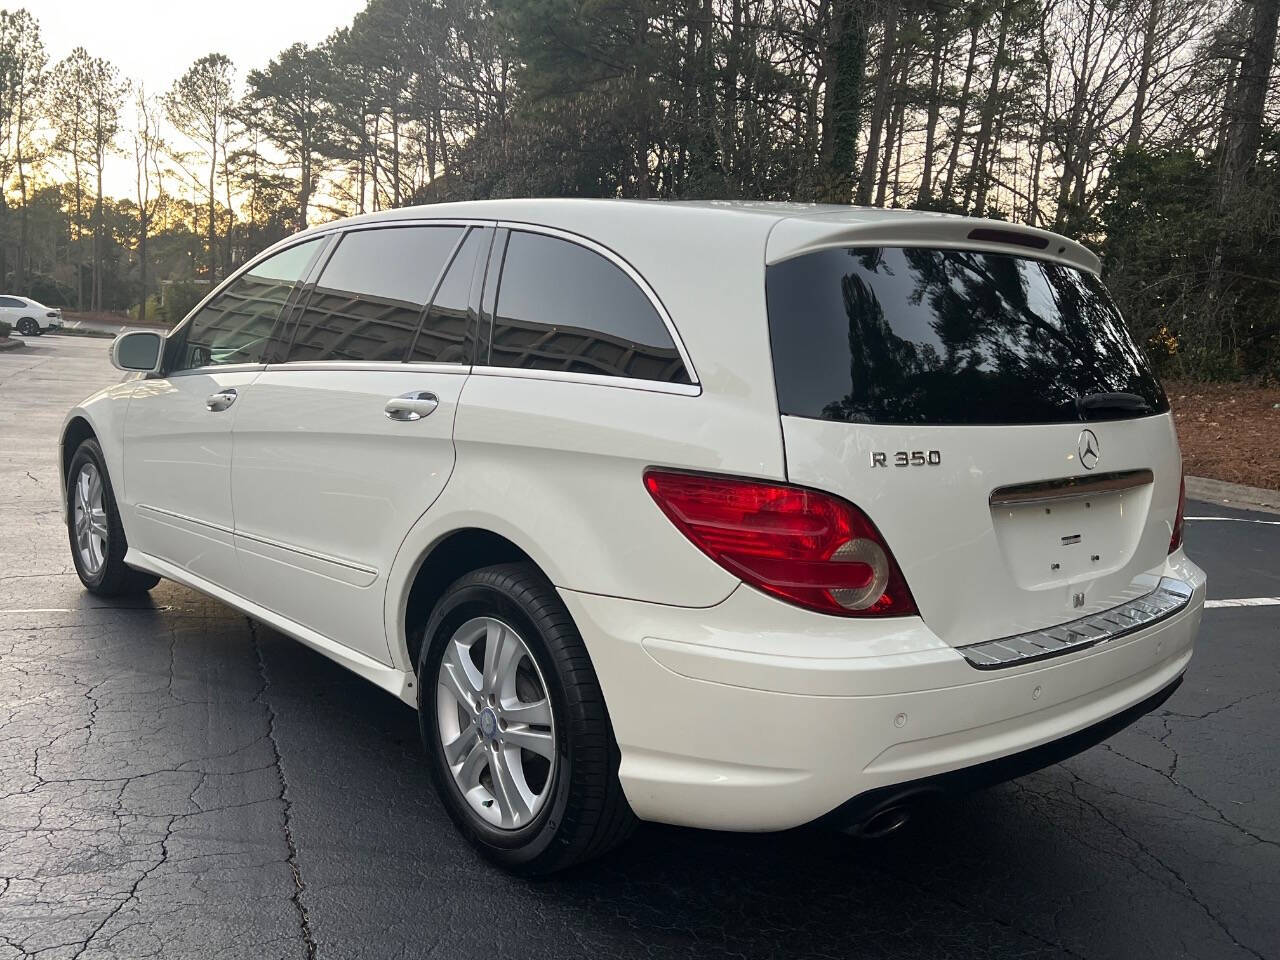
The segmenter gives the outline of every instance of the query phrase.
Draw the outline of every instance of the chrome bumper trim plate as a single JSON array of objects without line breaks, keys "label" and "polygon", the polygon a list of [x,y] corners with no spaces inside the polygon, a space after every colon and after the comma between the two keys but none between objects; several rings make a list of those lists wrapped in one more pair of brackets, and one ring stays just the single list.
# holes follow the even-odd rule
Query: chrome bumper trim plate
[{"label": "chrome bumper trim plate", "polygon": [[1012,636],[958,647],[958,651],[976,668],[986,670],[1015,666],[1075,651],[1113,640],[1153,625],[1184,609],[1191,600],[1193,589],[1190,584],[1171,578],[1161,578],[1155,588],[1148,593],[1108,609],[1059,625]]}]

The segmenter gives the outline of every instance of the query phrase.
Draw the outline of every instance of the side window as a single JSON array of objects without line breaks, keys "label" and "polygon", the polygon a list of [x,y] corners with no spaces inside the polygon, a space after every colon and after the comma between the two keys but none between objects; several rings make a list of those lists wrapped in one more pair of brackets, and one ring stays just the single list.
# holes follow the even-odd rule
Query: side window
[{"label": "side window", "polygon": [[13,297],[0,296],[0,307],[6,308],[23,307],[27,305],[24,302]]},{"label": "side window", "polygon": [[214,365],[261,362],[274,325],[287,303],[294,286],[301,278],[323,242],[321,237],[289,248],[255,265],[240,275],[193,317],[183,330],[171,371]]},{"label": "side window", "polygon": [[476,260],[488,244],[492,231],[484,228],[472,228],[454,257],[436,293],[410,354],[410,360],[421,362],[470,363],[472,358],[470,334],[474,326],[469,308]]},{"label": "side window", "polygon": [[[422,313],[448,260],[464,234],[463,226],[413,226],[354,230],[344,235],[320,275],[297,325],[286,361],[402,361],[411,347]],[[459,330],[459,345],[465,332]]]},{"label": "side window", "polygon": [[627,273],[605,257],[581,245],[542,234],[514,231],[509,236],[496,302],[490,360],[491,365],[618,376],[678,383],[691,382],[668,330],[651,302]]}]

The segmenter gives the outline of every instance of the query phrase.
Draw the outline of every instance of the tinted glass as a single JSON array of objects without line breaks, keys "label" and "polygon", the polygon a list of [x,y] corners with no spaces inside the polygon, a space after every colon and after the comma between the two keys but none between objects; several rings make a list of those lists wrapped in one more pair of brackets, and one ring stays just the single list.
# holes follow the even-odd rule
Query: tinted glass
[{"label": "tinted glass", "polygon": [[288,301],[291,292],[320,248],[322,240],[318,238],[289,248],[257,264],[242,274],[197,313],[186,326],[178,344],[178,354],[171,368],[175,370],[188,369],[209,365],[262,362],[263,353],[275,323]]},{"label": "tinted glass", "polygon": [[682,383],[690,382],[670,334],[650,301],[632,279],[610,260],[580,245],[544,235],[513,231],[509,238],[496,303],[490,361],[493,365],[609,375]]},{"label": "tinted glass", "polygon": [[411,352],[411,359],[420,362],[470,363],[472,356],[471,332],[474,328],[469,308],[475,264],[479,252],[488,242],[490,231],[478,228],[472,228],[450,266],[437,292]]},{"label": "tinted glass", "polygon": [[355,231],[345,234],[318,279],[296,328],[287,361],[403,361],[413,340],[423,310],[452,251],[462,237],[463,227],[427,227],[384,228]]},{"label": "tinted glass", "polygon": [[778,401],[783,413],[823,419],[896,424],[1038,423],[1080,420],[1077,399],[1094,393],[1136,393],[1154,413],[1169,409],[1165,395],[1099,279],[1091,274],[1049,262],[984,252],[903,248],[850,248],[817,252],[768,267],[765,279]]},{"label": "tinted glass", "polygon": [[13,297],[0,296],[0,307],[23,307],[27,305],[23,301]]}]

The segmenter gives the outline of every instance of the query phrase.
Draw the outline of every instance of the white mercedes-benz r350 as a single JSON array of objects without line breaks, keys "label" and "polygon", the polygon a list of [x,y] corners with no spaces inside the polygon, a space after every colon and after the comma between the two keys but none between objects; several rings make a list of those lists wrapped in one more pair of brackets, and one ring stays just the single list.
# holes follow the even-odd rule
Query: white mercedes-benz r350
[{"label": "white mercedes-benz r350", "polygon": [[514,200],[437,205],[384,212],[311,229],[271,247],[220,286],[169,334],[128,332],[110,347],[115,366],[136,374],[72,409],[61,436],[70,547],[83,585],[101,596],[149,589],[163,576],[203,592],[308,645],[417,708],[431,772],[445,806],[462,831],[492,860],[525,874],[547,873],[609,850],[641,819],[733,831],[780,830],[819,820],[866,837],[897,829],[921,800],[1018,776],[1087,748],[1163,703],[1183,678],[1201,616],[1206,576],[1182,551],[1182,463],[1166,396],[1099,279],[1099,260],[1075,241],[1024,226],[940,215],[791,204]]}]

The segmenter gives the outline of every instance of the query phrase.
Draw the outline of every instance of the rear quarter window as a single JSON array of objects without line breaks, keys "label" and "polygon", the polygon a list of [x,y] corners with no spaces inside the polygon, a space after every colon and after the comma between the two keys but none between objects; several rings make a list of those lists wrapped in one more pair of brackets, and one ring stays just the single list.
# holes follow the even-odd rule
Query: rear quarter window
[{"label": "rear quarter window", "polygon": [[1130,393],[1142,398],[1151,414],[1168,410],[1167,398],[1098,277],[1049,261],[989,252],[917,248],[863,247],[818,251],[767,267],[766,288],[775,379],[781,413],[811,418],[883,424],[999,424],[1067,422],[1082,419],[1076,401],[1094,393]]},{"label": "rear quarter window", "polygon": [[630,276],[609,259],[581,244],[539,233],[512,230],[507,243],[496,300],[490,362],[496,366],[581,373],[688,384],[690,377],[667,327],[650,300]]}]

